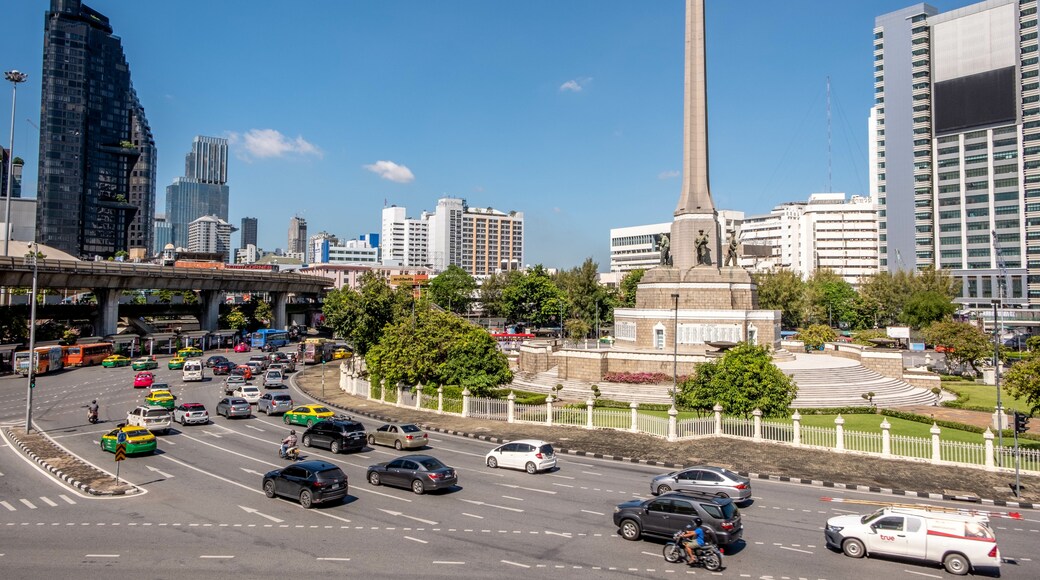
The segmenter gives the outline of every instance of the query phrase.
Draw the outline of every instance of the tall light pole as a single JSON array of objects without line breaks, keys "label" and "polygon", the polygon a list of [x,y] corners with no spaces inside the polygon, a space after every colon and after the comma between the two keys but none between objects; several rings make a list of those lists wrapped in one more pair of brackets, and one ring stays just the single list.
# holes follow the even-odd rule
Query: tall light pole
[{"label": "tall light pole", "polygon": [[678,317],[678,308],[679,294],[674,292],[671,296],[674,302],[674,314],[673,337],[673,378],[672,401],[673,408],[675,407],[677,395],[677,355],[678,337],[677,333]]},{"label": "tall light pole", "polygon": [[5,79],[12,83],[12,100],[10,146],[8,153],[7,178],[5,212],[5,226],[4,257],[9,256],[9,243],[12,231],[11,208],[12,189],[13,181],[14,149],[15,117],[17,88],[18,84],[26,81],[28,75],[17,70],[11,70],[4,73]]},{"label": "tall light pole", "polygon": [[993,306],[994,344],[994,374],[996,390],[997,406],[998,451],[998,457],[997,464],[1002,466],[1002,443],[1003,421],[1004,414],[1001,399],[1000,372],[999,341],[998,306],[1001,300],[997,299],[992,301]]},{"label": "tall light pole", "polygon": [[35,374],[37,362],[37,355],[35,352],[35,334],[36,316],[38,248],[37,244],[34,241],[30,246],[30,255],[27,259],[31,261],[33,268],[33,280],[31,297],[30,320],[29,361],[28,373],[27,394],[26,422],[25,429],[26,435],[31,431],[33,390],[35,385]]}]

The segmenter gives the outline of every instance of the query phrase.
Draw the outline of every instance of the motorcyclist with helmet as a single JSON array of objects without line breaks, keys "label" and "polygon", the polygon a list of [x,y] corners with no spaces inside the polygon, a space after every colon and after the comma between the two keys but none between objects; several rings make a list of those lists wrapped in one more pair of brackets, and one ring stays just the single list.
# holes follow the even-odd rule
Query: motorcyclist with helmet
[{"label": "motorcyclist with helmet", "polygon": [[706,545],[705,532],[701,518],[694,518],[693,522],[687,525],[684,531],[680,534],[680,538],[683,540],[682,544],[688,556],[688,564],[692,566],[696,562],[695,547],[703,547]]},{"label": "motorcyclist with helmet", "polygon": [[280,458],[286,458],[287,452],[290,448],[296,447],[297,443],[297,437],[294,428],[286,438],[282,440],[280,450]]},{"label": "motorcyclist with helmet", "polygon": [[99,407],[96,398],[88,405],[88,421],[93,423],[97,422],[98,418]]}]

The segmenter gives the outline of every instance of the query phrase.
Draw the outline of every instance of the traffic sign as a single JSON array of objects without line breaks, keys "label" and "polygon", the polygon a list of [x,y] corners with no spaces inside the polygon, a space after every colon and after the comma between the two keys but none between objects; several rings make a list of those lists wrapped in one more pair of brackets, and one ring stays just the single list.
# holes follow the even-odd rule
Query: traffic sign
[{"label": "traffic sign", "polygon": [[115,461],[118,462],[122,461],[126,459],[125,450],[125,444],[118,444],[116,448],[115,455]]},{"label": "traffic sign", "polygon": [[121,431],[120,430],[117,434],[117,443],[121,446],[122,446],[126,443],[127,439],[125,432]]}]

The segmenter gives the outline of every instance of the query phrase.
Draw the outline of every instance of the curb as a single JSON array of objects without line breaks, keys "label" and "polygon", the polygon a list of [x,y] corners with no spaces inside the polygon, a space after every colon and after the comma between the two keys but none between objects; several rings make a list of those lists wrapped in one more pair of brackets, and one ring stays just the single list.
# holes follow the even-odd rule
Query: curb
[{"label": "curb", "polygon": [[[753,479],[792,483],[817,487],[876,493],[889,495],[948,501],[960,501],[1002,507],[1025,509],[1040,509],[1039,503],[999,500],[957,495],[913,491],[808,479],[762,473],[737,471],[737,473]],[[559,447],[558,452],[570,455],[652,466],[679,469],[687,466],[683,464],[672,463],[609,455]],[[386,422],[395,422],[394,418],[347,408],[306,392],[295,383],[295,374],[291,379],[295,387],[308,396],[332,408],[345,410],[350,413]],[[504,443],[510,441],[499,437],[426,426],[424,423],[425,430],[496,443]]]},{"label": "curb", "polygon": [[[128,495],[127,490],[107,491],[99,491],[65,473],[60,469],[56,468],[40,457],[28,448],[9,428],[4,428],[5,437],[14,442],[21,451],[40,466],[60,479],[68,485],[84,493],[95,496],[113,496]],[[83,461],[76,458],[79,461]]]}]

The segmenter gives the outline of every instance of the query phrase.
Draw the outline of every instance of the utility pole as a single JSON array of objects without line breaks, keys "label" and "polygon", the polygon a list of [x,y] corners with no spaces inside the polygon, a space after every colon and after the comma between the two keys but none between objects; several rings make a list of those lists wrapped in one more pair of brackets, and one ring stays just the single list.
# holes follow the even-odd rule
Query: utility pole
[{"label": "utility pole", "polygon": [[1002,254],[997,235],[995,230],[991,230],[991,237],[996,261],[1001,273],[998,282],[998,298],[993,300],[994,366],[994,372],[997,402],[998,452],[998,465],[1002,465],[1002,442],[1003,420],[1004,414],[1001,401],[1000,366],[999,350],[1002,331],[998,308],[1007,296],[1008,289],[1007,278],[1008,274],[1005,261]]}]

